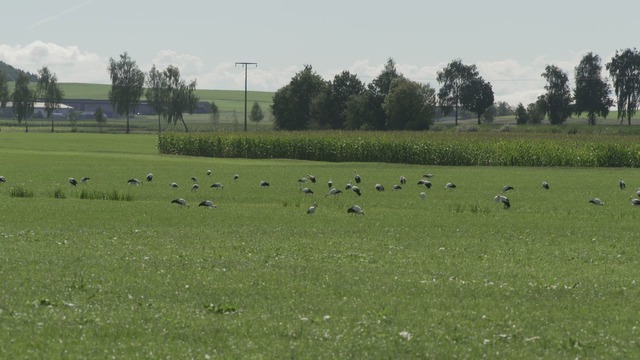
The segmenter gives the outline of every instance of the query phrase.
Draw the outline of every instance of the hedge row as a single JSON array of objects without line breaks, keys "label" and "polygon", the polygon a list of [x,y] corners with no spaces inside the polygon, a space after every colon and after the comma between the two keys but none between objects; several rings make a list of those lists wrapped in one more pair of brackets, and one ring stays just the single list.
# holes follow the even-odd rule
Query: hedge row
[{"label": "hedge row", "polygon": [[611,136],[551,135],[526,135],[504,134],[498,135],[455,133],[427,133],[293,132],[276,132],[272,133],[238,133],[189,134],[167,133],[161,134],[158,139],[158,148],[161,153],[182,155],[228,158],[251,158],[255,159],[278,158],[338,162],[378,162],[435,165],[471,166],[478,165],[501,166],[564,166],[587,167],[640,167],[640,144],[635,137]]}]

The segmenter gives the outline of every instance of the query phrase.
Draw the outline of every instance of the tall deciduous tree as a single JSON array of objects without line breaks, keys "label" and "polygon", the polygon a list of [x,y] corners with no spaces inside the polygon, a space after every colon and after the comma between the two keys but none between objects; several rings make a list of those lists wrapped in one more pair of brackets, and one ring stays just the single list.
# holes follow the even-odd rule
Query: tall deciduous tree
[{"label": "tall deciduous tree", "polygon": [[637,110],[640,97],[640,53],[635,49],[626,49],[620,52],[617,50],[615,56],[605,65],[613,80],[613,86],[617,99],[618,118],[621,122],[626,118],[629,126],[631,119]]},{"label": "tall deciduous tree", "polygon": [[9,101],[10,97],[10,93],[8,87],[8,82],[7,77],[4,71],[0,70],[0,108],[5,108],[8,101]]},{"label": "tall deciduous tree", "polygon": [[610,96],[611,90],[610,85],[603,80],[601,76],[601,69],[602,71],[601,61],[599,56],[590,52],[582,58],[579,64],[575,69],[575,80],[576,86],[574,92],[575,103],[574,112],[577,116],[586,111],[588,118],[589,125],[595,125],[597,116],[606,118],[609,112],[609,108],[613,105],[613,101]]},{"label": "tall deciduous tree", "polygon": [[199,98],[195,95],[195,91],[197,84],[196,79],[187,84],[185,81],[180,79],[180,74],[179,70],[176,66],[170,65],[163,72],[163,76],[166,81],[166,88],[164,91],[166,94],[166,101],[164,117],[168,123],[175,125],[180,120],[185,128],[185,132],[189,131],[183,117],[184,113],[192,114],[195,110]]},{"label": "tall deciduous tree", "polygon": [[352,74],[347,71],[341,73],[336,75],[333,80],[329,82],[322,92],[315,97],[312,103],[312,115],[313,127],[325,129],[341,129],[345,127],[345,113],[346,105],[351,97],[364,93],[366,89],[365,85],[358,79],[356,75]]},{"label": "tall deciduous tree", "polygon": [[36,93],[29,87],[30,82],[29,78],[24,72],[20,72],[16,79],[13,92],[11,97],[13,105],[13,111],[19,123],[24,121],[25,125],[25,132],[28,132],[28,123],[27,119],[34,113],[34,105],[36,98]]},{"label": "tall deciduous tree", "polygon": [[370,117],[364,119],[367,128],[374,130],[381,130],[385,129],[387,122],[387,116],[383,106],[386,96],[389,94],[393,81],[403,76],[397,71],[395,61],[391,58],[389,58],[382,71],[367,87],[368,101],[370,109]]},{"label": "tall deciduous tree", "polygon": [[54,132],[54,123],[52,115],[55,110],[59,108],[63,98],[64,92],[58,84],[56,75],[51,73],[49,69],[45,66],[38,71],[37,96],[44,100],[45,111],[47,119],[50,119],[51,123],[51,132]]},{"label": "tall deciduous tree", "polygon": [[451,62],[441,71],[437,72],[437,81],[441,86],[438,92],[438,102],[444,114],[447,115],[453,110],[455,110],[455,124],[458,124],[459,107],[462,107],[462,90],[465,85],[472,80],[479,76],[475,65],[464,65],[460,59],[456,59]]},{"label": "tall deciduous tree", "polygon": [[461,98],[460,100],[463,107],[467,110],[473,112],[477,115],[477,120],[478,124],[481,124],[481,118],[487,109],[493,105],[494,101],[494,93],[491,85],[489,82],[485,82],[483,78],[478,76],[465,83],[461,90]]},{"label": "tall deciduous tree", "polygon": [[544,111],[548,117],[551,124],[562,124],[566,119],[570,117],[572,112],[571,105],[572,98],[567,74],[558,67],[554,65],[546,65],[545,72],[540,75],[545,78],[547,82],[545,86],[546,93],[542,95],[545,106]]},{"label": "tall deciduous tree", "polygon": [[311,110],[312,102],[315,96],[322,92],[327,85],[320,75],[314,72],[311,65],[305,65],[304,69],[296,74],[292,79],[289,84],[277,90],[274,95],[271,107],[271,111],[274,117],[274,125],[276,129],[285,130],[301,130],[308,129],[311,118]]},{"label": "tall deciduous tree", "polygon": [[388,119],[386,128],[390,130],[425,130],[429,128],[433,122],[436,108],[436,99],[435,90],[428,85],[409,80],[403,77],[399,77],[392,82],[389,92],[385,98],[383,105],[386,115]]},{"label": "tall deciduous tree", "polygon": [[523,125],[528,123],[529,121],[529,116],[527,110],[523,104],[519,103],[516,108],[515,112],[515,116],[516,122],[519,125]]},{"label": "tall deciduous tree", "polygon": [[144,90],[145,75],[138,67],[135,61],[126,53],[120,54],[120,60],[117,61],[112,58],[109,59],[109,65],[108,69],[112,83],[112,87],[109,93],[109,99],[116,112],[120,115],[126,115],[126,133],[130,133],[130,114],[134,113],[139,103]]},{"label": "tall deciduous tree", "polygon": [[158,70],[154,63],[146,78],[146,85],[145,96],[158,116],[158,133],[161,133],[161,120],[163,115],[166,111],[167,100],[166,87],[167,89],[166,79],[163,75],[163,72]]}]

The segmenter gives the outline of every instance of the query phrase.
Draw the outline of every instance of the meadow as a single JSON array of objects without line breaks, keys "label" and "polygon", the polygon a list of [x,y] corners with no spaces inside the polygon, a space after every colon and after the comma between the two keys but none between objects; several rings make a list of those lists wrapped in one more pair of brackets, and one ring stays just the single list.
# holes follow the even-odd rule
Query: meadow
[{"label": "meadow", "polygon": [[[7,181],[0,184],[0,271],[3,287],[0,299],[0,358],[355,358],[632,358],[640,355],[640,337],[637,311],[640,307],[638,225],[640,210],[628,202],[640,185],[640,171],[635,168],[436,166],[361,162],[326,162],[274,159],[226,159],[158,154],[157,136],[71,133],[24,133],[0,131],[0,173]],[[353,179],[354,169],[363,177],[361,197],[347,191],[337,196],[325,196],[330,178],[340,190]],[[493,201],[504,185],[512,185],[510,210]],[[415,184],[425,173],[433,173],[431,190]],[[151,171],[154,180],[135,187],[127,184],[129,178],[143,179]],[[119,194],[111,200],[81,197],[89,191],[94,194]],[[410,181],[400,191],[390,189],[403,174]],[[346,214],[352,204],[361,205],[366,215]],[[313,173],[319,182],[302,184],[297,179]],[[66,179],[85,176],[91,179],[74,187]],[[202,200],[211,199],[218,208],[207,209],[196,205]],[[190,203],[189,208],[170,204],[178,196]],[[191,192],[192,176],[197,176],[201,190]],[[594,206],[587,200],[599,196],[606,205]],[[305,212],[314,201],[319,205],[312,216]],[[375,183],[385,184],[386,192],[374,191]],[[620,177],[629,185],[623,191],[617,186]],[[224,183],[224,189],[209,188],[214,181]],[[311,187],[313,195],[302,194],[301,186]],[[458,188],[445,190],[445,182],[454,182]],[[262,179],[270,182],[268,189],[257,186]],[[540,188],[542,180],[550,183],[549,191]]]}]

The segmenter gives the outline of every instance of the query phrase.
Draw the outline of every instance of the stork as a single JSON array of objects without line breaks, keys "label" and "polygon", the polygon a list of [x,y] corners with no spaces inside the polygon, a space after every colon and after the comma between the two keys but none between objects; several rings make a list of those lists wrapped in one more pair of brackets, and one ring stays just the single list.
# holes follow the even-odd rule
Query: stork
[{"label": "stork", "polygon": [[392,188],[394,189],[392,190],[401,190],[402,188],[400,185],[394,184]]},{"label": "stork", "polygon": [[235,181],[239,179],[239,174],[235,174],[233,177],[234,182]]},{"label": "stork", "polygon": [[424,173],[423,177],[428,178],[432,178],[433,176],[433,174],[429,173],[425,174]]},{"label": "stork", "polygon": [[307,174],[307,178],[313,183],[317,183],[315,182],[317,181],[315,176],[310,174]]},{"label": "stork", "polygon": [[602,205],[606,204],[600,199],[596,197],[597,198],[593,198],[588,202],[590,203],[601,206]]},{"label": "stork", "polygon": [[384,191],[385,189],[383,185],[381,184],[376,184],[375,187],[376,190],[380,192]]},{"label": "stork", "polygon": [[508,209],[510,208],[510,204],[509,200],[506,196],[500,195],[496,195],[493,199],[497,202],[501,202],[503,205],[504,209]]},{"label": "stork", "polygon": [[325,194],[325,198],[326,197],[330,195],[334,196],[337,195],[341,194],[342,192],[341,190],[334,188],[332,188],[329,192]]},{"label": "stork", "polygon": [[86,183],[91,179],[88,177],[82,177],[80,182],[82,183]]},{"label": "stork", "polygon": [[355,182],[359,184],[360,182],[361,184],[361,179],[360,175],[358,175],[357,171],[354,170],[354,176]]},{"label": "stork", "polygon": [[126,182],[130,185],[135,185],[135,186],[143,184],[141,182],[141,181],[136,178],[131,178],[133,179],[130,179]]},{"label": "stork", "polygon": [[364,215],[364,211],[362,209],[359,205],[354,205],[348,209],[347,212],[348,213],[353,213],[357,215]]},{"label": "stork", "polygon": [[544,181],[542,183],[542,188],[546,190],[550,190],[548,189],[550,188],[548,182]]},{"label": "stork", "polygon": [[327,183],[329,189],[331,189],[333,186],[333,182],[330,178]]},{"label": "stork", "polygon": [[200,202],[198,206],[203,206],[209,209],[218,207],[212,203],[213,202],[209,200],[205,200],[201,202]]},{"label": "stork", "polygon": [[640,199],[636,198],[632,198],[631,200],[631,204],[635,206],[640,206]]},{"label": "stork", "polygon": [[198,190],[199,189],[199,185],[197,184],[193,184],[191,188],[191,191],[194,192]]},{"label": "stork", "polygon": [[636,193],[636,195],[640,197],[640,189],[638,189]]},{"label": "stork", "polygon": [[212,172],[210,169],[206,171],[206,173],[209,177],[210,176]]},{"label": "stork", "polygon": [[514,187],[509,185],[506,185],[502,187],[502,192],[506,192],[514,189]]},{"label": "stork", "polygon": [[5,183],[6,182],[6,178],[4,176],[0,176],[0,181],[1,183]]},{"label": "stork", "polygon": [[214,183],[209,187],[214,188],[219,188],[223,189],[224,187],[224,185],[218,182]]},{"label": "stork", "polygon": [[420,196],[422,200],[423,198],[423,201],[426,197],[426,193],[424,192],[420,192]]},{"label": "stork", "polygon": [[406,184],[406,180],[407,181],[405,176],[400,176],[400,184],[404,185]]},{"label": "stork", "polygon": [[448,182],[447,184],[446,182],[445,189],[451,189],[456,188],[456,185],[450,182]]},{"label": "stork", "polygon": [[361,196],[361,191],[359,187],[357,186],[353,186],[352,185],[351,190],[359,196]]},{"label": "stork", "polygon": [[303,177],[301,178],[300,179],[299,177],[298,182],[302,183],[306,183],[307,182],[307,178]]},{"label": "stork", "polygon": [[315,213],[316,207],[317,209],[317,204],[314,202],[307,210],[306,214],[311,214]]},{"label": "stork", "polygon": [[191,179],[193,183],[197,183],[198,181],[197,177],[196,176],[192,176]]},{"label": "stork", "polygon": [[148,173],[146,176],[146,180],[147,182],[151,182],[153,180],[154,174],[152,173]]},{"label": "stork", "polygon": [[353,186],[350,181],[345,187],[345,190],[351,190]]},{"label": "stork", "polygon": [[174,204],[174,203],[182,207],[183,206],[189,207],[189,205],[186,201],[186,200],[182,198],[172,199],[171,203]]},{"label": "stork", "polygon": [[619,186],[621,190],[624,190],[626,186],[626,185],[623,179],[621,178],[619,182]]},{"label": "stork", "polygon": [[259,185],[261,187],[268,187],[270,186],[269,182],[265,181],[261,181]]},{"label": "stork", "polygon": [[78,183],[76,179],[71,177],[68,180],[68,181],[72,186],[76,186]]},{"label": "stork", "polygon": [[310,188],[306,187],[303,188],[302,187],[300,191],[305,194],[313,194],[313,192]]},{"label": "stork", "polygon": [[423,185],[428,188],[430,189],[432,187],[432,183],[430,181],[426,180],[424,180],[420,179],[417,183],[419,185]]}]

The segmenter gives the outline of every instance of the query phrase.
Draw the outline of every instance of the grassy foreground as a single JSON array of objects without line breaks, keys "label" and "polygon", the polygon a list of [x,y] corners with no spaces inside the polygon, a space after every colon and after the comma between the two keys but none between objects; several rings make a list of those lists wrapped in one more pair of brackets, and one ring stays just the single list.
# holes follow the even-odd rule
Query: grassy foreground
[{"label": "grassy foreground", "polygon": [[[640,208],[633,208],[628,201],[640,184],[638,169],[434,167],[395,164],[194,158],[156,154],[154,135],[0,133],[0,174],[8,180],[0,185],[0,274],[3,286],[0,298],[0,357],[5,358],[466,358],[634,358],[640,353],[637,310],[640,306],[638,227]],[[363,178],[361,198],[348,191],[335,198],[325,196],[329,177],[342,190],[356,169]],[[101,194],[116,193],[132,197],[131,201],[80,199],[83,190]],[[508,183],[516,188],[508,194],[513,208],[506,210],[492,199]],[[297,179],[311,173],[320,178],[317,184],[306,183],[316,194],[302,195]],[[153,182],[136,187],[127,185],[128,178],[143,178],[149,172],[156,174]],[[435,174],[431,190],[414,184],[426,172]],[[357,203],[366,211],[364,216],[347,215],[346,208]],[[91,181],[73,188],[66,178],[89,176]],[[401,191],[390,190],[401,174],[410,181]],[[192,205],[188,208],[173,206],[171,199],[182,196]],[[218,208],[207,209],[196,206],[203,199],[212,199]],[[201,189],[192,193],[190,176],[197,176]],[[595,195],[607,203],[599,207],[587,203]],[[317,201],[316,213],[308,216],[305,209]],[[629,184],[625,191],[617,187],[621,176]],[[383,183],[388,190],[376,193],[374,183]],[[551,184],[549,192],[539,188],[543,179]],[[224,184],[224,189],[208,188],[216,180]],[[442,188],[449,181],[458,184],[456,190]],[[262,179],[271,182],[269,189],[257,186]],[[177,182],[180,187],[173,190],[168,183]],[[31,197],[11,196],[32,193]]]}]

